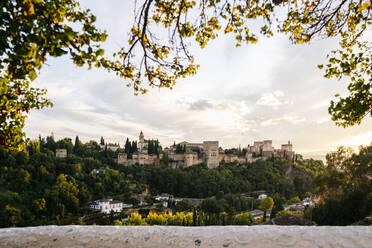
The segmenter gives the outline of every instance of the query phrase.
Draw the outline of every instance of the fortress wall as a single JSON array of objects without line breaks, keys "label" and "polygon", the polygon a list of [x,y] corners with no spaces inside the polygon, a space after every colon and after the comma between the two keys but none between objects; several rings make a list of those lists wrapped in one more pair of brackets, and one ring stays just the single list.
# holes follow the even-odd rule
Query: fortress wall
[{"label": "fortress wall", "polygon": [[177,154],[173,153],[175,154],[169,154],[168,156],[169,158],[174,160],[177,161],[181,161],[185,160],[185,154]]}]

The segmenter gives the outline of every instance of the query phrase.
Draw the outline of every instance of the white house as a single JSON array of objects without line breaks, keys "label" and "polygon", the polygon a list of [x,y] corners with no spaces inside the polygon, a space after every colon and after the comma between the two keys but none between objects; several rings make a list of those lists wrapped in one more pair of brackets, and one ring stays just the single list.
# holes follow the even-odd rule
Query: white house
[{"label": "white house", "polygon": [[267,195],[265,194],[260,194],[258,197],[258,199],[262,199],[267,198]]},{"label": "white house", "polygon": [[[250,211],[249,213],[253,216],[254,220],[259,220],[257,219],[263,218],[264,214],[264,211],[257,209]],[[267,210],[266,213],[266,218],[269,219],[271,215],[271,210]]]},{"label": "white house", "polygon": [[257,220],[264,216],[264,211],[256,209],[257,210],[253,210],[249,212],[251,214],[255,221],[256,220]]},{"label": "white house", "polygon": [[294,211],[298,211],[296,210],[303,211],[305,210],[305,205],[304,205],[301,203],[294,203],[296,204],[292,204],[284,207],[285,210]]},{"label": "white house", "polygon": [[168,200],[173,198],[174,197],[168,194],[160,194],[162,195],[155,196],[155,200],[160,201],[168,201]]},{"label": "white house", "polygon": [[101,211],[99,212],[107,214],[110,213],[111,211],[116,212],[121,212],[123,208],[123,203],[118,201],[114,201],[111,199],[103,199],[101,200],[97,200],[89,204],[89,208],[91,209]]},{"label": "white house", "polygon": [[313,207],[315,206],[315,201],[318,199],[312,199],[308,197],[306,198],[304,198],[301,203],[304,207],[308,206]]},{"label": "white house", "polygon": [[103,168],[99,168],[101,169],[93,169],[91,172],[91,174],[104,174],[106,170]]}]

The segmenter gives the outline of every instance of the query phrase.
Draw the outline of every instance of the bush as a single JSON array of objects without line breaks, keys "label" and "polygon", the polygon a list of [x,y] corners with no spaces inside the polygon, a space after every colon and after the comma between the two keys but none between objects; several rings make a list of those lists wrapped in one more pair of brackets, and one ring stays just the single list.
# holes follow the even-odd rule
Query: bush
[{"label": "bush", "polygon": [[134,212],[130,215],[125,223],[125,225],[144,225],[146,223],[144,219],[141,218],[143,217],[139,214]]},{"label": "bush", "polygon": [[240,214],[236,218],[235,216],[234,223],[236,225],[251,225],[254,221],[254,219],[252,215],[248,212]]},{"label": "bush", "polygon": [[286,210],[282,210],[280,211],[277,213],[276,213],[275,217],[279,217],[285,215],[294,215],[298,216],[303,217],[303,212],[299,211],[300,210],[292,211]]},{"label": "bush", "polygon": [[294,197],[290,199],[285,203],[288,205],[298,203],[302,202],[301,201],[301,199],[297,196]]},{"label": "bush", "polygon": [[152,212],[150,212],[147,216],[145,221],[146,221],[147,224],[152,225],[166,225],[167,223],[167,217],[165,215],[159,214]]}]

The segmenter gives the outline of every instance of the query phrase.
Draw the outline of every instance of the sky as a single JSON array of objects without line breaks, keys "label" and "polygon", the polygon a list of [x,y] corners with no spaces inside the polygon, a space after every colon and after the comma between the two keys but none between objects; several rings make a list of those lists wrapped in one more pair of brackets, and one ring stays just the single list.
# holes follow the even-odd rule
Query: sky
[{"label": "sky", "polygon": [[[209,140],[218,140],[221,148],[244,147],[256,140],[273,140],[273,146],[277,148],[290,140],[296,152],[309,156],[322,155],[342,145],[356,148],[360,145],[370,144],[372,140],[372,117],[365,118],[361,125],[347,128],[337,127],[331,120],[327,107],[336,93],[346,94],[347,81],[324,78],[321,70],[317,69],[318,64],[326,63],[326,54],[337,46],[337,40],[322,40],[303,45],[292,45],[284,35],[276,35],[270,39],[261,39],[257,44],[244,45],[236,49],[232,36],[221,35],[204,49],[192,48],[196,62],[201,66],[196,75],[178,81],[173,90],[153,88],[145,95],[134,96],[133,88],[126,88],[126,81],[101,69],[90,69],[75,66],[68,57],[50,58],[42,69],[32,87],[46,88],[48,92],[47,96],[54,104],[53,108],[31,111],[25,127],[26,135],[31,138],[53,134],[56,139],[67,137],[74,139],[77,134],[82,141],[97,140],[103,136],[107,142],[118,142],[122,145],[127,137],[132,140],[137,139],[142,129],[146,138],[158,139],[164,147],[180,141],[198,142]],[[97,17],[97,26],[102,30],[106,30],[109,36],[104,45],[105,54],[111,54],[127,44],[129,30],[133,22],[133,1],[105,0],[81,0],[81,7],[90,9]]]}]

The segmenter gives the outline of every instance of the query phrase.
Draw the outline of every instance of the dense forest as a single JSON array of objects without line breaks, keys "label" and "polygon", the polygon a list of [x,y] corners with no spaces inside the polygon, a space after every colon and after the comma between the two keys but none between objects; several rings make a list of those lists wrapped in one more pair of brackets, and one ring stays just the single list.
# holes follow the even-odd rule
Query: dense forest
[{"label": "dense forest", "polygon": [[[313,184],[315,193],[321,196],[322,201],[319,207],[308,211],[316,222],[321,225],[345,225],[363,223],[362,219],[367,216],[372,216],[372,144],[368,146],[360,146],[358,154],[347,148],[341,147],[335,152],[327,154],[327,166],[324,172],[315,178]],[[370,226],[372,223],[370,217]]]},{"label": "dense forest", "polygon": [[[221,205],[224,201],[230,203],[226,208],[221,207],[221,211],[237,211],[246,208],[247,203],[237,201],[232,195],[242,193],[250,195],[255,191],[263,190],[274,198],[276,206],[295,196],[303,197],[311,192],[324,193],[324,188],[331,188],[327,185],[336,175],[329,166],[325,167],[321,161],[309,160],[295,162],[277,158],[265,161],[261,160],[247,164],[224,164],[215,169],[209,169],[203,165],[174,169],[168,167],[164,162],[158,167],[149,165],[145,166],[126,166],[118,165],[115,160],[120,149],[114,152],[106,149],[101,149],[97,143],[91,142],[84,144],[76,137],[74,145],[70,139],[54,140],[53,135],[28,143],[27,152],[0,150],[0,226],[24,226],[54,224],[79,224],[79,217],[88,213],[87,204],[91,201],[110,196],[117,200],[136,205],[138,201],[136,196],[148,189],[152,195],[167,193],[180,197],[205,198],[219,196],[203,204],[205,208]],[[353,196],[346,195],[342,198],[332,197],[332,203],[326,202],[324,208],[320,208],[313,212],[314,219],[318,218],[319,223],[327,224],[331,222],[327,213],[337,206],[349,200]],[[371,192],[371,179],[367,177],[356,191],[361,191],[358,196],[365,204],[355,218],[365,215],[372,209],[372,196],[363,192]],[[359,163],[367,163],[366,171],[370,174],[370,165],[372,150],[371,146],[362,150],[368,158],[360,159],[359,154],[349,157]],[[65,158],[54,157],[56,148],[66,148],[69,155]],[[345,177],[337,174],[340,180]],[[342,163],[334,160],[334,164]],[[349,224],[349,220],[341,224]],[[156,146],[160,145],[155,141]]]}]

